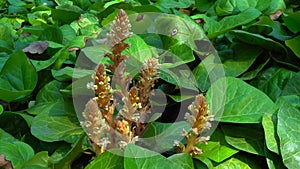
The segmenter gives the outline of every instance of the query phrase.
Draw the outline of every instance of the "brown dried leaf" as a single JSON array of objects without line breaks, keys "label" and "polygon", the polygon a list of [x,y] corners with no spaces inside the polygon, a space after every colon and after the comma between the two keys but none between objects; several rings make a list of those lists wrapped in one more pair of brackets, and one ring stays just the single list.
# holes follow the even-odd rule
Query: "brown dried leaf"
[{"label": "brown dried leaf", "polygon": [[49,43],[44,41],[41,41],[37,42],[33,42],[28,45],[30,46],[28,46],[22,50],[24,51],[22,52],[27,52],[31,54],[40,54],[44,53],[47,48],[49,47]]},{"label": "brown dried leaf", "polygon": [[6,156],[4,154],[0,154],[0,168],[7,169],[13,169],[12,165],[10,161],[6,160]]}]

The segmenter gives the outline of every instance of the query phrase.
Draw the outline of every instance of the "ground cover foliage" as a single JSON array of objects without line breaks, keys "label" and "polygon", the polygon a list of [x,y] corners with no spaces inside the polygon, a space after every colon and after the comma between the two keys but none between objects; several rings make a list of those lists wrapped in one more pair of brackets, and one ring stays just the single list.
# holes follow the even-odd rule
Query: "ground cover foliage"
[{"label": "ground cover foliage", "polygon": [[[197,168],[269,168],[273,169],[290,168],[300,168],[300,51],[300,22],[299,1],[293,0],[170,0],[151,1],[147,0],[116,0],[112,1],[96,0],[0,0],[0,168],[31,169],[104,168],[128,169],[139,168],[176,168],[180,169]],[[133,57],[128,59],[128,69],[136,73],[134,66],[152,57],[160,58],[159,79],[154,87],[167,95],[165,105],[155,104],[159,107],[163,107],[146,126],[141,137],[154,137],[166,131],[163,141],[158,140],[153,149],[148,149],[137,144],[129,144],[124,148],[115,148],[100,153],[96,153],[77,117],[76,104],[74,98],[74,85],[79,93],[86,90],[86,83],[79,83],[78,79],[90,78],[94,70],[79,69],[87,66],[77,64],[79,58],[86,58],[86,65],[98,63],[111,64],[111,60],[104,56],[110,49],[102,45],[100,36],[105,36],[111,23],[118,13],[121,8],[129,15],[137,17],[137,22],[132,23],[132,30],[143,32],[140,25],[146,26],[151,21],[146,17],[139,17],[141,12],[152,12],[176,15],[187,23],[192,30],[188,29],[175,17],[162,17],[156,26],[165,28],[168,36],[150,33],[146,34],[134,34],[124,40],[131,46],[123,52]],[[195,145],[202,153],[197,154],[177,153],[175,139],[182,134],[182,130],[191,128],[184,117],[177,118],[177,109],[186,108],[194,101],[196,91],[204,94],[211,113],[217,126],[211,134],[210,139]],[[156,49],[164,49],[176,54],[180,58],[171,62],[162,62],[168,59]],[[191,71],[181,70],[183,65],[187,65]],[[201,41],[189,38],[201,36]],[[195,79],[195,83],[189,83],[192,75]],[[189,92],[179,93],[178,88]],[[218,54],[211,52],[214,46]],[[172,76],[172,71],[180,73]],[[218,55],[220,62],[215,62]],[[192,34],[198,31],[202,34]],[[214,76],[216,72],[221,76]]]}]

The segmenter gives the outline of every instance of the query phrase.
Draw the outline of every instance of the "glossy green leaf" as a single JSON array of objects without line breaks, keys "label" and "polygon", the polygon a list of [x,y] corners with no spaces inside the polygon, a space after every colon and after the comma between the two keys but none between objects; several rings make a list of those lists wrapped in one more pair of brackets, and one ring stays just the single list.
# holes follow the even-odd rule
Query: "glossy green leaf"
[{"label": "glossy green leaf", "polygon": [[175,154],[167,158],[172,161],[173,161],[173,162],[178,164],[180,166],[185,169],[194,169],[193,159],[192,159],[191,155],[182,153],[180,154]]},{"label": "glossy green leaf", "polygon": [[280,141],[280,150],[285,166],[289,168],[300,168],[300,148],[299,150],[300,144],[300,132],[299,128],[300,120],[300,111],[292,106],[291,104],[282,98],[281,98],[275,103],[277,104],[279,108],[278,112],[277,131]]},{"label": "glossy green leaf", "polygon": [[124,155],[124,168],[127,169],[135,169],[146,168],[144,169],[153,168],[167,168],[182,169],[184,168],[178,165],[178,164],[168,159],[160,154],[153,151],[148,150],[133,144],[128,144],[126,147]]},{"label": "glossy green leaf", "polygon": [[300,51],[299,47],[300,43],[300,36],[298,36],[292,39],[286,40],[285,43],[295,54],[299,59],[300,57]]},{"label": "glossy green leaf", "polygon": [[4,106],[0,105],[0,116],[3,112],[3,107]]},{"label": "glossy green leaf", "polygon": [[269,168],[270,169],[284,169],[286,168],[283,163],[283,161],[280,155],[279,155],[267,150],[265,150],[265,155],[267,164]]},{"label": "glossy green leaf", "polygon": [[143,140],[142,138],[142,142],[144,142],[146,146],[150,148],[151,150],[160,151],[167,151],[173,148],[174,147],[173,145],[175,140],[181,140],[183,139],[182,134],[182,130],[184,129],[189,130],[190,126],[187,122],[183,121],[179,122],[171,123],[167,123],[153,122],[148,124],[146,129],[144,131],[142,137],[146,139]]},{"label": "glossy green leaf", "polygon": [[[74,145],[73,143],[71,149],[70,149],[64,154],[60,154],[61,156],[62,157],[58,160],[60,161],[55,161],[55,167],[53,168],[71,168],[72,163],[82,154],[83,150],[83,141],[86,135],[84,134],[82,134],[78,139],[74,141]],[[56,155],[58,155],[57,153]]]},{"label": "glossy green leaf", "polygon": [[225,60],[224,62],[223,60],[223,64],[226,76],[231,76],[236,77],[240,75],[248,69],[254,62],[258,56],[262,53],[262,49],[258,48],[252,48],[247,45],[241,44],[239,44],[233,47],[234,52],[235,52],[233,57]]},{"label": "glossy green leaf", "polygon": [[246,83],[241,80],[231,77],[225,77],[227,78],[222,78],[213,83],[211,87],[207,93],[207,100],[210,107],[210,111],[215,115],[215,119],[222,122],[243,123],[257,123],[261,122],[262,115],[271,111],[272,111],[275,105],[265,94],[252,86]]},{"label": "glossy green leaf", "polygon": [[133,36],[129,38],[124,41],[130,44],[130,48],[129,48],[125,50],[128,55],[129,53],[129,57],[133,57],[142,63],[146,60],[152,57],[152,53],[149,47],[144,41],[142,38],[137,35],[131,35]]},{"label": "glossy green leaf", "polygon": [[170,0],[162,0],[157,3],[165,8],[187,8],[194,4],[195,3],[191,0],[180,0],[176,1]]},{"label": "glossy green leaf", "polygon": [[57,69],[61,67],[61,66],[68,57],[70,54],[70,49],[74,48],[78,48],[79,49],[84,47],[85,43],[85,37],[83,36],[77,36],[77,37],[73,39],[66,45],[52,56],[50,59],[46,60],[31,60],[32,63],[35,67],[37,71],[39,71],[47,68],[53,65],[53,68]]},{"label": "glossy green leaf", "polygon": [[242,73],[241,79],[244,80],[251,80],[256,77],[259,73],[269,62],[271,58],[271,55],[267,55],[269,56],[259,57],[249,69],[248,71],[243,74]]},{"label": "glossy green leaf", "polygon": [[232,158],[220,164],[213,168],[216,169],[222,169],[226,168],[230,169],[228,168],[233,169],[251,169],[251,167],[246,163],[236,158]]},{"label": "glossy green leaf", "polygon": [[54,168],[53,160],[48,156],[48,152],[46,151],[41,151],[43,152],[39,152],[36,154],[22,166],[22,169],[26,169],[39,168],[46,168],[50,169]]},{"label": "glossy green leaf", "polygon": [[211,25],[210,24],[208,32],[209,31],[208,37],[210,38],[214,38],[221,34],[225,33],[234,28],[238,26],[246,24],[254,20],[260,16],[261,14],[262,13],[258,10],[254,8],[250,8],[236,15],[229,16],[225,17],[220,21],[219,21],[218,25]]},{"label": "glossy green leaf", "polygon": [[267,38],[261,35],[257,34],[255,34],[240,30],[234,30],[230,33],[234,35],[236,40],[252,45],[256,45],[262,47],[262,48],[274,51],[281,53],[285,53],[286,51],[285,47],[281,44],[269,38]]},{"label": "glossy green leaf", "polygon": [[285,24],[289,29],[290,30],[294,33],[296,33],[300,31],[300,13],[296,12],[294,13],[292,13],[285,17],[283,17],[283,20]]},{"label": "glossy green leaf", "polygon": [[103,153],[97,157],[87,165],[85,169],[119,169],[123,169],[124,167],[124,158],[121,153],[123,152],[117,152],[120,150],[110,150]]},{"label": "glossy green leaf", "polygon": [[203,92],[207,91],[212,83],[216,81],[216,80],[220,78],[225,77],[225,74],[223,65],[219,59],[218,61],[218,56],[214,55],[208,55],[195,69],[194,67],[193,73],[196,82],[199,89]]},{"label": "glossy green leaf", "polygon": [[9,142],[13,142],[18,140],[4,130],[0,128],[0,140],[2,141]]},{"label": "glossy green leaf", "polygon": [[264,135],[262,127],[257,125],[246,125],[246,124],[238,126],[239,125],[226,124],[222,124],[221,127],[223,131],[225,134],[225,139],[227,143],[236,148],[240,150],[255,154],[262,155],[264,155]]},{"label": "glossy green leaf", "polygon": [[73,105],[67,102],[58,102],[54,104],[53,104],[49,110],[45,110],[39,113],[33,120],[31,128],[31,133],[36,137],[43,141],[51,142],[56,141],[60,141],[64,140],[68,142],[73,142],[84,132],[79,124],[75,111],[74,113]]},{"label": "glossy green leaf", "polygon": [[288,81],[282,92],[283,97],[284,96],[289,95],[296,95],[300,96],[300,72],[298,72],[295,76]]},{"label": "glossy green leaf", "polygon": [[208,144],[201,144],[198,146],[201,150],[202,148],[203,153],[204,154],[200,155],[208,158],[218,163],[219,163],[230,157],[238,152],[240,152],[239,151],[228,146],[224,145],[223,145],[219,142],[213,141],[209,141]]},{"label": "glossy green leaf", "polygon": [[53,19],[59,21],[59,22],[64,24],[68,24],[75,20],[79,18],[81,13],[81,9],[79,7],[70,5],[61,5],[63,6],[59,6],[55,9],[51,9],[53,10],[51,11]]},{"label": "glossy green leaf", "polygon": [[262,91],[265,93],[274,101],[280,96],[285,87],[287,83],[295,74],[294,72],[286,69],[282,68],[271,67],[262,72],[260,75],[258,75],[256,80],[252,82],[254,84]]},{"label": "glossy green leaf", "polygon": [[264,129],[266,145],[269,150],[275,153],[279,154],[279,147],[278,142],[279,144],[279,139],[276,132],[276,122],[274,118],[276,118],[271,114],[265,114],[264,116],[263,114],[262,124]]},{"label": "glossy green leaf", "polygon": [[279,0],[272,0],[270,4],[269,3],[269,7],[265,10],[264,9],[264,14],[268,15],[271,14],[272,14],[279,10],[284,11],[285,11],[286,8],[285,1]]},{"label": "glossy green leaf", "polygon": [[26,56],[22,51],[18,51],[13,54],[10,57],[6,62],[2,69],[1,73],[0,74],[0,99],[9,102],[14,101],[19,99],[23,99],[29,96],[34,89],[36,85],[37,81],[37,74],[35,69],[30,62]]},{"label": "glossy green leaf", "polygon": [[269,7],[270,4],[272,0],[263,0],[265,1],[257,0],[236,0],[236,5],[238,9],[242,11],[252,7],[254,7],[260,11],[262,11]]},{"label": "glossy green leaf", "polygon": [[7,160],[11,161],[14,168],[17,169],[21,169],[25,162],[31,159],[34,155],[34,151],[29,145],[25,143],[20,141],[16,141],[10,142],[0,140],[0,154],[4,154],[5,155]]}]

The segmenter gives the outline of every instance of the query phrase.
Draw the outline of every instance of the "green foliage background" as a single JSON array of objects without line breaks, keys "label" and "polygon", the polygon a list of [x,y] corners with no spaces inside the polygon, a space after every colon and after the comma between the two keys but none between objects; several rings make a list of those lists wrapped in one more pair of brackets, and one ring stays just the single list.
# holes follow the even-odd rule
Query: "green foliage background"
[{"label": "green foliage background", "polygon": [[[293,169],[300,168],[300,18],[300,3],[296,0],[162,0],[155,1],[145,0],[116,0],[112,1],[98,0],[0,0],[0,154],[5,154],[7,160],[11,161],[15,169],[78,168],[114,168],[118,169],[149,168],[176,168],[180,169],[199,168],[266,168],[275,169],[288,168]],[[129,41],[132,45],[128,53],[135,53],[135,59],[141,61],[151,56],[152,47],[169,49],[192,67],[192,72],[196,80],[195,86],[186,83],[186,78],[171,79],[168,75],[168,70],[174,69],[184,63],[165,64],[161,76],[165,83],[159,87],[176,103],[187,100],[194,95],[179,96],[173,91],[169,91],[171,87],[178,86],[193,90],[199,90],[206,93],[211,112],[216,115],[216,120],[220,122],[207,145],[198,145],[204,153],[193,158],[186,154],[175,154],[171,152],[162,154],[133,145],[128,145],[124,152],[116,149],[104,153],[93,159],[83,130],[80,126],[72,102],[72,77],[75,70],[74,66],[81,50],[93,63],[101,60],[106,49],[96,45],[87,47],[86,38],[95,38],[103,31],[102,27],[112,20],[120,7],[130,14],[142,12],[153,12],[175,14],[190,22],[197,23],[198,27],[208,38],[216,49],[223,64],[213,63],[215,55],[209,55],[202,62],[198,62],[192,48],[179,42],[191,35],[177,34],[178,42],[172,42],[166,37],[153,35],[145,36],[134,35]],[[170,139],[186,125],[179,123],[170,129],[168,123],[152,122],[144,135],[149,137],[168,129]],[[220,66],[224,68],[225,76],[214,81],[209,81],[209,71],[217,70]],[[75,74],[77,79],[88,75],[91,71],[81,71],[81,74]],[[225,93],[215,93],[218,89],[223,88],[226,83]],[[224,95],[226,104],[220,105],[223,98],[215,95]],[[32,42],[47,42],[46,45],[41,43],[31,46]],[[219,117],[220,106],[224,108],[223,114]],[[26,52],[28,45],[34,53]],[[160,146],[171,146],[173,142]],[[142,24],[148,23],[145,18]],[[125,156],[117,156],[118,152]],[[131,158],[136,155],[141,158]],[[209,63],[209,70],[205,66]],[[139,52],[142,48],[144,53]]]}]

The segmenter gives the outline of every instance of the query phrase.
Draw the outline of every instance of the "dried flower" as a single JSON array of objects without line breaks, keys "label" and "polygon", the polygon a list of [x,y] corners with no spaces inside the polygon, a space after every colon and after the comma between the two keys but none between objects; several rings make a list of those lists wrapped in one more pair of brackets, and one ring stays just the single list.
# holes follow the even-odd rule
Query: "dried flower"
[{"label": "dried flower", "polygon": [[103,141],[102,139],[110,129],[110,128],[106,123],[105,118],[104,120],[101,112],[95,99],[90,99],[92,100],[89,100],[84,111],[82,115],[84,119],[84,120],[81,124],[86,130],[86,132],[89,137],[90,141],[94,144],[93,146],[99,145],[99,148],[93,148],[98,150],[100,151],[95,153],[102,153],[106,148],[107,144],[102,142]]},{"label": "dried flower", "polygon": [[146,113],[149,108],[149,99],[153,89],[155,83],[159,77],[159,73],[158,70],[161,66],[156,58],[150,58],[143,63],[143,67],[141,71],[140,72],[140,76],[138,79],[138,86],[140,94],[140,99],[141,107],[146,108],[143,110],[140,109],[141,118],[140,120],[141,122],[145,122],[146,117]]},{"label": "dried flower", "polygon": [[107,34],[107,40],[111,48],[118,44],[119,44],[125,39],[131,36],[132,33],[130,32],[131,26],[128,16],[124,10],[120,9],[118,13],[110,27],[111,27],[111,31]]},{"label": "dried flower", "polygon": [[[178,148],[177,147],[177,153],[179,149],[180,151],[179,152],[189,153],[193,156],[198,155],[203,153],[201,149],[200,149],[195,145],[202,142],[207,143],[210,137],[208,136],[206,137],[200,136],[203,131],[203,130],[207,129],[207,130],[211,128],[211,123],[209,122],[213,120],[213,116],[209,116],[208,106],[206,102],[205,97],[201,94],[197,96],[196,97],[194,101],[188,108],[190,112],[185,114],[185,118],[189,123],[191,127],[190,131],[188,132],[184,129],[183,128],[182,135],[186,137],[187,145],[183,148],[181,144],[180,146],[182,147]],[[177,146],[178,147],[178,143]]]}]

